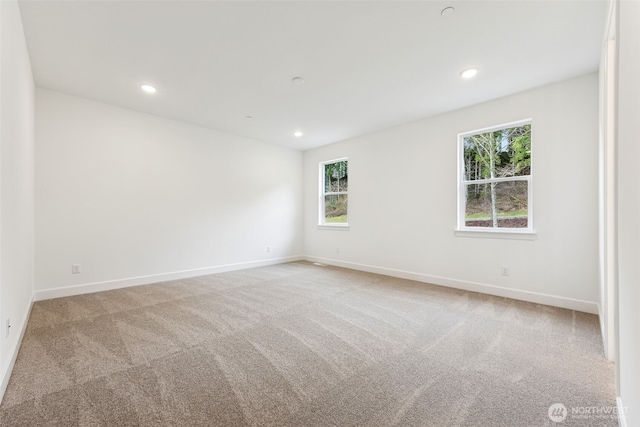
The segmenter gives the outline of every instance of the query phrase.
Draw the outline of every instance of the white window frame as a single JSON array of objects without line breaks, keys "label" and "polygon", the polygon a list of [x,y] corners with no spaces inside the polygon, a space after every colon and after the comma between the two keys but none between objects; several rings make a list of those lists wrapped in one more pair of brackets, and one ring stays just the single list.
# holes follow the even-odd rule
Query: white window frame
[{"label": "white window frame", "polygon": [[[482,237],[511,238],[532,240],[536,238],[533,226],[533,169],[534,165],[533,156],[534,147],[533,136],[533,120],[529,118],[516,121],[460,133],[458,134],[457,151],[458,158],[457,165],[458,182],[457,189],[457,227],[455,233],[457,236],[468,237]],[[531,159],[531,171],[529,175],[525,176],[518,176],[502,178],[492,178],[469,181],[464,181],[464,138],[474,135],[510,128],[522,126],[527,124],[531,125],[532,150]],[[512,182],[515,181],[527,181],[528,199],[527,228],[504,228],[482,227],[470,227],[465,225],[466,201],[466,196],[465,189],[468,184],[480,184],[496,182]]]},{"label": "white window frame", "polygon": [[325,192],[325,165],[346,161],[348,166],[348,156],[336,159],[325,161],[319,163],[319,207],[318,211],[319,215],[318,220],[318,228],[337,229],[348,230],[349,226],[349,216],[348,214],[349,208],[347,203],[347,223],[333,223],[325,221],[325,196],[332,195],[341,195],[343,194],[348,196],[348,190],[343,192]]}]

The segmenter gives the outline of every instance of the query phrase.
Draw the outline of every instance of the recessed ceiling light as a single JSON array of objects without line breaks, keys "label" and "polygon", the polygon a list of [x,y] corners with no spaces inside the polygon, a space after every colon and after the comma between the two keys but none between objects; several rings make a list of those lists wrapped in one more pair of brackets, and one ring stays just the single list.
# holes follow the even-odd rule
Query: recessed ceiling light
[{"label": "recessed ceiling light", "polygon": [[295,77],[292,79],[292,83],[299,85],[304,84],[305,81],[303,77]]},{"label": "recessed ceiling light", "polygon": [[139,87],[145,92],[148,93],[153,93],[157,92],[157,89],[153,86],[146,84],[144,84]]},{"label": "recessed ceiling light", "polygon": [[441,16],[446,17],[450,16],[454,14],[455,10],[453,7],[445,7],[441,12]]},{"label": "recessed ceiling light", "polygon": [[294,134],[294,136],[298,138],[302,136],[303,136],[303,132],[301,131],[295,131]]},{"label": "recessed ceiling light", "polygon": [[477,75],[478,71],[477,68],[470,68],[461,72],[461,74],[460,74],[462,78],[469,79]]}]

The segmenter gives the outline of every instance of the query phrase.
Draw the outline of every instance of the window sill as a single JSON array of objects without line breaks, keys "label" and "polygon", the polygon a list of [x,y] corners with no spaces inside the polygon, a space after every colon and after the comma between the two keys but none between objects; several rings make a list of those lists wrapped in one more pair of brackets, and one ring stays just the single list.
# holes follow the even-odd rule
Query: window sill
[{"label": "window sill", "polygon": [[453,234],[457,237],[486,238],[521,240],[537,240],[537,234],[533,231],[516,231],[508,230],[510,231],[487,230],[473,230],[469,229],[467,230],[455,230]]},{"label": "window sill", "polygon": [[349,225],[347,224],[320,224],[316,227],[320,230],[333,230],[348,231],[349,229]]}]

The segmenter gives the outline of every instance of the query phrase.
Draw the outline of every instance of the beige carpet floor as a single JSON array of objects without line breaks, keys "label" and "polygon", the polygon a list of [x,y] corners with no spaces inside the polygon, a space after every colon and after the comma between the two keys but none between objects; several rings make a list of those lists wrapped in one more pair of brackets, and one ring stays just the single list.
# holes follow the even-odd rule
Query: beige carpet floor
[{"label": "beige carpet floor", "polygon": [[[597,318],[593,315],[360,272],[299,262],[38,302],[34,304],[22,346],[0,410],[1,426],[511,426],[617,426],[616,417],[585,416],[583,408],[615,407],[614,365],[604,359]],[[570,414],[562,423],[552,422],[547,413],[551,404],[563,403]]]}]

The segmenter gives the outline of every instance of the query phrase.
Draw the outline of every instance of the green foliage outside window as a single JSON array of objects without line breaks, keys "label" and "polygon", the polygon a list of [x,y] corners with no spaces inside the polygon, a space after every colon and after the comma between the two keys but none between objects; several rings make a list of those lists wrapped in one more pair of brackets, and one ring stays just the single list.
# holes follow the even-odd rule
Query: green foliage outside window
[{"label": "green foliage outside window", "polygon": [[348,191],[348,161],[344,160],[336,162],[324,164],[324,222],[327,223],[347,223]]},{"label": "green foliage outside window", "polygon": [[531,124],[524,125],[466,136],[463,140],[464,185],[466,202],[465,209],[465,225],[469,226],[523,228],[527,228],[529,194],[528,189],[529,181],[521,179],[531,175]]}]

